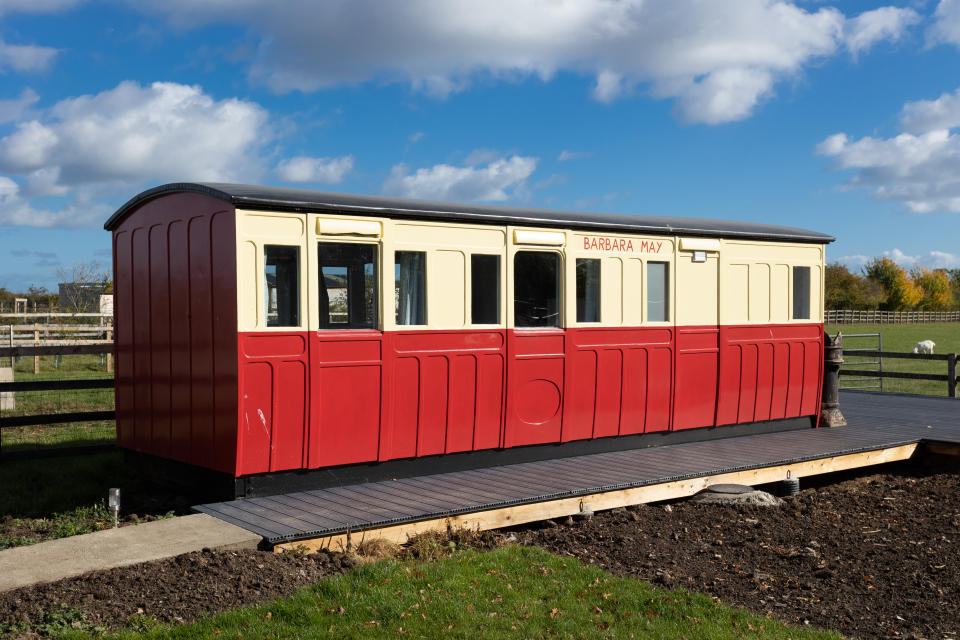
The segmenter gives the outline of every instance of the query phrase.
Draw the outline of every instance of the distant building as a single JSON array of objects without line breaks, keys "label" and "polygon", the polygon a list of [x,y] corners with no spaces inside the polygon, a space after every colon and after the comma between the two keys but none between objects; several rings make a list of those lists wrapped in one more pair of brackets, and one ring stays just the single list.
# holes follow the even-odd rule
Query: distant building
[{"label": "distant building", "polygon": [[96,313],[101,311],[101,297],[105,288],[104,283],[59,283],[59,289],[58,306],[69,311],[85,313]]}]

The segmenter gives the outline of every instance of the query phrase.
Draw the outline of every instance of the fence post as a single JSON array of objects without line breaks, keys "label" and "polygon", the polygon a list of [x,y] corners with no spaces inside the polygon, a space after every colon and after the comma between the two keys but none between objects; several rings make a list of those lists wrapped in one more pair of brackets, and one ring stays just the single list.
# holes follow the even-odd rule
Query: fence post
[{"label": "fence post", "polygon": [[[34,356],[34,374],[40,374],[40,356]],[[36,325],[34,325],[34,345],[37,346],[39,345],[39,341],[40,333]]]},{"label": "fence post", "polygon": [[957,397],[957,371],[956,367],[957,357],[957,353],[948,354],[947,364],[948,386],[948,396],[953,398]]},{"label": "fence post", "polygon": [[[106,368],[107,372],[112,373],[113,371],[113,355],[112,351],[106,354]],[[106,332],[106,338],[108,341],[112,341],[112,330],[108,329]]]}]

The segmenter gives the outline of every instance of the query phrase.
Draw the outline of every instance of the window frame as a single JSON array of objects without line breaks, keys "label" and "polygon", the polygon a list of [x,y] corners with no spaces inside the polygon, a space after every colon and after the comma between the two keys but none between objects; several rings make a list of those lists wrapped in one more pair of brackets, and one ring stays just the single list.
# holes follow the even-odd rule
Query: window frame
[{"label": "window frame", "polygon": [[[603,323],[603,265],[606,257],[592,256],[575,256],[573,267],[574,276],[573,291],[576,323],[586,325],[598,325]],[[591,262],[596,264],[595,319],[591,320],[581,319],[581,311],[586,312],[586,294],[584,298],[584,306],[581,310],[580,274],[579,269],[581,262]],[[590,281],[587,273],[584,279],[585,284]],[[584,294],[588,293],[585,288]]]},{"label": "window frame", "polygon": [[[673,260],[654,260],[644,259],[643,264],[642,278],[643,282],[643,306],[642,315],[644,324],[661,325],[668,325],[673,323],[674,304],[671,304],[673,270],[671,267]],[[663,319],[651,320],[650,315],[650,285],[651,271],[650,266],[655,264],[664,265],[664,290],[663,303],[665,311]]]},{"label": "window frame", "polygon": [[[469,251],[470,262],[469,271],[470,321],[468,326],[475,327],[482,327],[486,328],[495,327],[500,327],[504,325],[503,293],[504,287],[504,262],[502,253],[497,253],[481,251]],[[495,258],[497,267],[496,272],[496,288],[495,292],[496,308],[496,321],[491,323],[480,323],[475,321],[474,312],[475,308],[474,285],[474,267],[473,260],[475,256],[481,256],[489,258]]]},{"label": "window frame", "polygon": [[[281,331],[304,328],[306,320],[304,311],[303,296],[304,286],[308,286],[303,275],[303,260],[301,256],[301,244],[270,242],[272,243],[262,243],[260,252],[262,258],[261,263],[262,269],[261,290],[263,297],[260,307],[263,314],[262,328],[273,331]],[[292,324],[269,324],[269,288],[267,280],[267,259],[268,248],[280,248],[291,249],[295,250],[296,263],[294,268],[296,291],[294,296],[295,306],[296,322]]]},{"label": "window frame", "polygon": [[[813,283],[812,279],[813,271],[812,267],[808,265],[791,265],[790,280],[790,304],[791,308],[790,317],[790,321],[813,321],[812,294],[812,289]],[[802,317],[797,316],[798,291],[797,282],[797,276],[798,270],[805,270],[806,276],[806,286],[804,291],[805,297],[802,306],[806,308],[806,315]]]},{"label": "window frame", "polygon": [[[314,258],[316,262],[313,275],[317,278],[315,286],[317,295],[316,314],[315,322],[310,322],[314,329],[321,332],[336,331],[380,331],[382,326],[382,288],[381,275],[384,250],[381,242],[362,241],[340,236],[321,236],[317,235],[312,238],[316,251]],[[347,305],[348,321],[345,326],[323,326],[321,322],[323,296],[320,295],[320,288],[323,283],[323,264],[320,257],[320,245],[354,245],[366,247],[371,247],[374,253],[372,261],[374,290],[372,296],[372,308],[371,326],[350,326],[349,313],[349,296]]]},{"label": "window frame", "polygon": [[[510,290],[510,318],[512,328],[520,330],[548,330],[563,329],[566,325],[565,319],[566,277],[565,271],[566,265],[564,252],[560,251],[523,245],[514,247],[510,254],[511,261],[509,278]],[[516,264],[517,256],[522,253],[548,254],[555,257],[557,261],[556,276],[556,320],[554,324],[546,325],[518,325],[516,312],[517,296],[517,289],[516,285],[517,271]]]},{"label": "window frame", "polygon": [[[429,273],[430,251],[423,249],[418,250],[404,249],[394,249],[393,271],[394,277],[393,286],[389,289],[394,292],[393,299],[393,325],[399,329],[405,329],[415,327],[425,327],[429,325]],[[399,275],[398,270],[399,264],[397,256],[402,253],[417,254],[422,254],[422,294],[421,298],[423,323],[401,323],[398,318],[400,311],[399,286],[397,279]]]}]

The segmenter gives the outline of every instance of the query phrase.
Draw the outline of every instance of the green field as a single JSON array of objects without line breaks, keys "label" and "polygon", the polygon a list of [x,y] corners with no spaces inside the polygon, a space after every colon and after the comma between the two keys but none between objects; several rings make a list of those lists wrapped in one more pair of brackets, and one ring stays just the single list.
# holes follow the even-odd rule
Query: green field
[{"label": "green field", "polygon": [[[113,442],[115,434],[114,421],[89,422],[5,428],[0,432],[0,449],[7,452],[44,446],[71,446]],[[2,412],[3,417],[76,412],[110,410],[114,408],[114,389],[91,389],[85,390],[16,392],[14,409]],[[113,374],[108,372],[99,355],[69,355],[61,357],[57,364],[53,356],[40,356],[40,373],[34,374],[34,358],[25,356],[14,363],[14,381],[112,378]],[[3,359],[0,366],[9,366],[9,360]]]},{"label": "green field", "polygon": [[[900,325],[887,324],[871,325],[832,325],[827,327],[828,334],[835,335],[839,330],[843,335],[874,333],[881,333],[884,352],[911,352],[916,342],[931,339],[936,345],[935,354],[960,353],[960,323],[939,323],[934,324]],[[884,382],[884,392],[911,393],[945,396],[947,392],[947,382],[893,379],[887,378]],[[893,371],[945,375],[947,371],[946,362],[938,361],[910,360],[884,358],[883,371]],[[849,338],[843,341],[845,349],[858,348],[876,348],[876,342],[872,339],[859,339]],[[874,358],[864,358],[844,353],[845,368],[859,368],[856,363]],[[841,376],[841,386],[870,383],[845,381]]]}]

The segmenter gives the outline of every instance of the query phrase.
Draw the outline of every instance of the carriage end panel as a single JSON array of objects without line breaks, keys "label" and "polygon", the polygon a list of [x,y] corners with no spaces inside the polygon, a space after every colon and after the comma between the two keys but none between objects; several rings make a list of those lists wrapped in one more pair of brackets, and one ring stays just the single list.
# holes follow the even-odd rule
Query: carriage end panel
[{"label": "carriage end panel", "polygon": [[117,277],[115,305],[117,369],[116,378],[118,445],[135,450],[234,474],[236,470],[237,362],[234,209],[222,201],[198,194],[177,193],[150,200],[128,214],[113,231],[115,270]]}]

